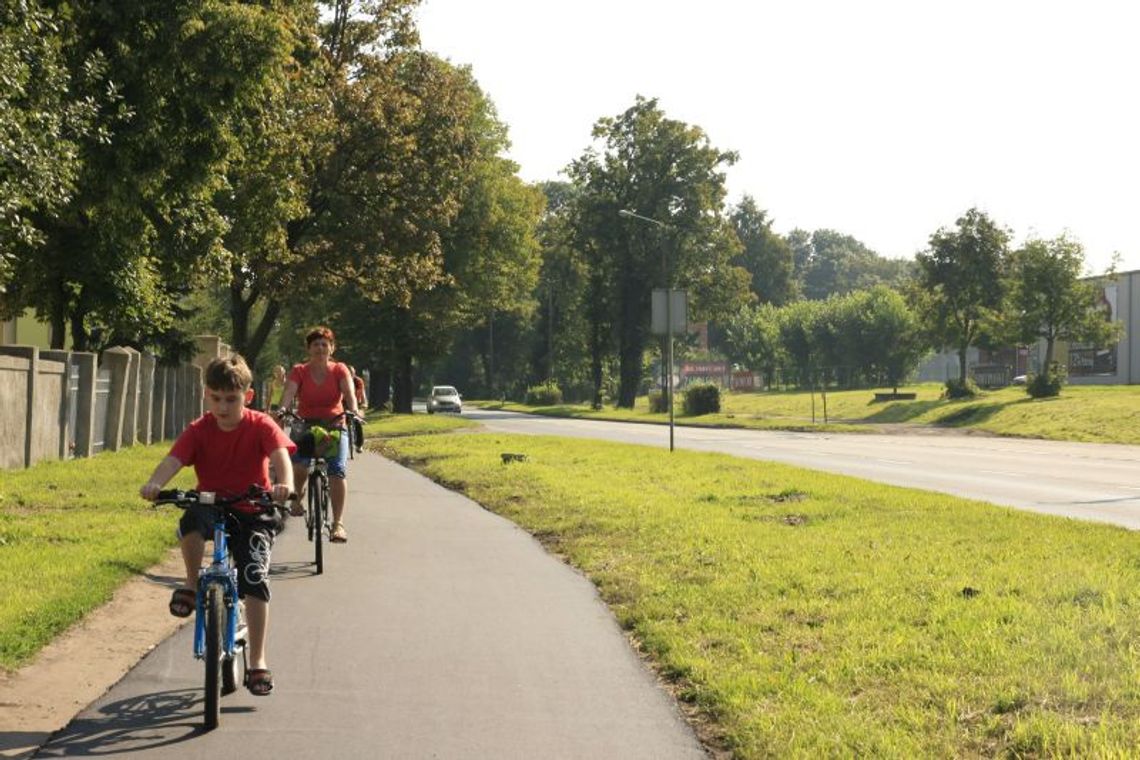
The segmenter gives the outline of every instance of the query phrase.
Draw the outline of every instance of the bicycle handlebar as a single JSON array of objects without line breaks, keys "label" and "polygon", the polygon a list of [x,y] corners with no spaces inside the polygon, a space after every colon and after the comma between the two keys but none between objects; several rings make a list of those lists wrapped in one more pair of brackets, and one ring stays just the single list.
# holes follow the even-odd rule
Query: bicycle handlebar
[{"label": "bicycle handlebar", "polygon": [[[363,416],[346,409],[340,413],[328,418],[319,418],[323,421],[334,421],[343,418],[348,419],[355,418],[363,421]],[[310,418],[303,418],[291,409],[279,409],[276,414],[282,418],[305,420]]]},{"label": "bicycle handlebar", "polygon": [[[224,510],[238,503],[250,504],[261,508],[261,512],[270,513],[283,506],[273,501],[269,492],[257,486],[252,486],[245,494],[229,497],[222,497],[213,492],[173,489],[160,491],[154,500],[154,505],[169,504],[186,510],[195,505],[202,505],[218,507]],[[286,501],[297,499],[296,494],[290,494]]]}]

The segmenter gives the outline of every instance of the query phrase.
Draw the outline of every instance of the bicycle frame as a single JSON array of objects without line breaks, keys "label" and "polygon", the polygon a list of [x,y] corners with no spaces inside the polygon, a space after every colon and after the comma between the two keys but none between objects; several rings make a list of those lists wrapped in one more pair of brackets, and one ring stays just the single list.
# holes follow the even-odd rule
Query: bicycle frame
[{"label": "bicycle frame", "polygon": [[233,566],[228,553],[228,539],[226,530],[224,510],[215,507],[215,512],[212,563],[200,572],[197,591],[195,628],[193,652],[196,659],[204,659],[205,653],[206,619],[205,609],[208,588],[212,585],[221,585],[223,592],[223,599],[226,612],[226,625],[224,631],[223,646],[226,657],[234,657],[237,638],[238,620],[238,603],[237,568]]}]

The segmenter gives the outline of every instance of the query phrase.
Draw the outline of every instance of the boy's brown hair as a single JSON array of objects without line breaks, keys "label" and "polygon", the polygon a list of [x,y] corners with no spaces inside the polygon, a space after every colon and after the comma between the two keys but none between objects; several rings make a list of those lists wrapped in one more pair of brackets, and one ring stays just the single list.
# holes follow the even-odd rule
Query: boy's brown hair
[{"label": "boy's brown hair", "polygon": [[217,391],[239,391],[244,392],[252,386],[252,373],[242,356],[236,354],[228,358],[215,358],[208,365],[205,372],[205,384],[209,389]]}]

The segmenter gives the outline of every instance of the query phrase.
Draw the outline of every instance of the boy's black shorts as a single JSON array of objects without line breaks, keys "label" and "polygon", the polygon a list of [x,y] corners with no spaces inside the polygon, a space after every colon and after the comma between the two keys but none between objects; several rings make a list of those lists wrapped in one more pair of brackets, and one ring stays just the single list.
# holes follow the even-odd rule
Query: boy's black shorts
[{"label": "boy's black shorts", "polygon": [[[227,516],[227,542],[237,571],[239,596],[244,599],[247,595],[267,602],[271,599],[268,581],[272,549],[275,537],[281,531],[282,521],[279,515],[268,515],[257,514],[246,516]],[[213,539],[214,513],[208,506],[194,506],[184,511],[179,524],[179,537],[195,532],[208,541]]]}]

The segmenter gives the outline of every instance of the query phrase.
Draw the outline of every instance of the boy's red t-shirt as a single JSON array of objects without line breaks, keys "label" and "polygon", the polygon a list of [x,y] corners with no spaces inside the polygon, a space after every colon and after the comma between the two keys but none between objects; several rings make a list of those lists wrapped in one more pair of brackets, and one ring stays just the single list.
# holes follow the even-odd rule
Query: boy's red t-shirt
[{"label": "boy's red t-shirt", "polygon": [[307,363],[294,365],[288,378],[298,385],[297,399],[299,416],[306,419],[332,419],[344,411],[341,381],[350,377],[346,364],[336,362],[329,362],[329,367],[323,382],[318,384],[313,380],[310,367]]},{"label": "boy's red t-shirt", "polygon": [[198,491],[212,491],[224,496],[232,496],[245,493],[252,484],[268,489],[271,485],[269,475],[269,455],[278,448],[286,448],[290,454],[295,453],[296,445],[269,415],[246,408],[238,425],[233,431],[223,431],[209,412],[192,422],[176,440],[169,454],[186,466],[193,466],[198,479]]}]

